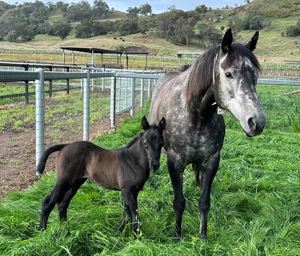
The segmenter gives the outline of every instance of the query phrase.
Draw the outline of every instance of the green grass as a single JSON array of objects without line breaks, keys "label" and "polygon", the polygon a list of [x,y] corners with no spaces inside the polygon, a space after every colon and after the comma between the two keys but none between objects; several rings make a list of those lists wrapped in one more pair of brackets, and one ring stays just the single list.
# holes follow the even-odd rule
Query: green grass
[{"label": "green grass", "polygon": [[[45,100],[45,125],[51,125],[51,132],[55,134],[59,134],[60,129],[68,130],[68,129],[74,132],[79,132],[82,128],[83,97],[81,92],[78,90],[72,90],[69,95],[65,92],[53,93],[53,97]],[[0,111],[0,132],[8,129],[11,131],[15,130],[22,131],[35,126],[35,108],[34,101],[32,101],[28,104],[24,104],[24,99],[22,104],[9,105]],[[109,114],[109,97],[97,92],[90,93],[90,101],[91,123],[98,121],[105,115]],[[33,99],[34,96],[30,98]]]},{"label": "green grass", "polygon": [[[117,229],[122,220],[122,200],[119,192],[106,190],[90,182],[84,184],[72,201],[69,210],[69,221],[61,223],[58,219],[58,214],[56,208],[50,215],[48,229],[42,232],[38,231],[39,215],[42,200],[54,186],[56,176],[52,173],[44,175],[30,190],[12,192],[0,202],[0,255],[150,255],[245,255],[249,256],[260,255],[280,256],[285,255],[300,255],[300,174],[299,170],[300,152],[300,130],[293,131],[293,119],[299,115],[299,94],[282,97],[278,96],[284,92],[295,90],[295,86],[258,86],[268,123],[262,135],[252,138],[245,137],[239,125],[229,114],[225,115],[227,127],[226,134],[220,167],[213,184],[211,195],[211,208],[208,224],[208,240],[203,242],[198,235],[199,217],[197,202],[200,194],[199,189],[195,187],[193,175],[190,166],[185,172],[184,191],[187,201],[183,221],[183,236],[180,242],[175,243],[172,239],[174,228],[174,215],[172,207],[173,195],[166,165],[166,156],[162,156],[160,171],[153,173],[138,197],[142,233],[138,240],[133,240],[129,224],[120,236]],[[141,117],[148,112],[149,103],[134,117],[126,120],[118,131],[97,139],[95,143],[107,148],[114,148],[122,146],[141,131],[140,124]]]}]

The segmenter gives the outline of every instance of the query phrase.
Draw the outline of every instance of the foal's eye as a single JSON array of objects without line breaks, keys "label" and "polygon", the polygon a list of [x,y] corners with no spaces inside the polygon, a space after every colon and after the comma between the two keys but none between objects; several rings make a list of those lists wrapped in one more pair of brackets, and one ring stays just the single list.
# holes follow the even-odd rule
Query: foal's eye
[{"label": "foal's eye", "polygon": [[226,72],[225,75],[227,78],[232,78],[233,77],[231,72]]}]

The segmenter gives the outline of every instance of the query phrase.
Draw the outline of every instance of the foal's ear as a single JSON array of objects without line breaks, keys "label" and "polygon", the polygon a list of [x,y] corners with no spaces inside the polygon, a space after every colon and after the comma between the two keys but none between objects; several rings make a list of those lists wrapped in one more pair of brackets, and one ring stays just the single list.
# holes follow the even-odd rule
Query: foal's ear
[{"label": "foal's ear", "polygon": [[253,51],[256,47],[257,42],[259,37],[259,31],[256,31],[252,38],[247,42],[245,46],[251,51]]},{"label": "foal's ear", "polygon": [[221,48],[223,52],[224,53],[228,53],[229,49],[230,50],[232,42],[233,42],[233,37],[232,32],[230,27],[226,32],[224,36],[221,44]]},{"label": "foal's ear", "polygon": [[141,125],[144,130],[146,130],[150,128],[150,126],[148,122],[146,117],[144,115],[141,121]]},{"label": "foal's ear", "polygon": [[159,123],[158,128],[162,131],[165,129],[166,125],[166,121],[164,117],[163,116]]}]

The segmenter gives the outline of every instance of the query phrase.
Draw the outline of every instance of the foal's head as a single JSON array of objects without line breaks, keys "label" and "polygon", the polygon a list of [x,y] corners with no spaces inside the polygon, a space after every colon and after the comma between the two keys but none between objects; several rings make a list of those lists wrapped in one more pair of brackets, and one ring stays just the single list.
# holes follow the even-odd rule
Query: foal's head
[{"label": "foal's head", "polygon": [[160,164],[160,156],[162,147],[164,142],[163,135],[163,130],[165,129],[166,123],[164,116],[160,121],[158,125],[150,125],[147,120],[145,116],[142,119],[141,124],[144,131],[142,137],[141,137],[144,148],[146,152],[149,165],[150,169],[156,170],[159,168]]}]

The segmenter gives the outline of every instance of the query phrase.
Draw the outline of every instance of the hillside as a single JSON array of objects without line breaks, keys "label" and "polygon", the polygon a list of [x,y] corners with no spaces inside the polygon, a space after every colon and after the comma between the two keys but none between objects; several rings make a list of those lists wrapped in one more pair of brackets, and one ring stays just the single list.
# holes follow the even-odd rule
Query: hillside
[{"label": "hillside", "polygon": [[[206,17],[206,24],[213,24],[216,30],[220,31],[220,27],[226,29],[232,16],[242,19],[249,13],[259,10],[259,13],[263,15],[269,24],[260,30],[260,37],[257,48],[256,53],[260,61],[273,62],[300,61],[300,36],[294,37],[289,37],[285,36],[286,30],[291,26],[295,26],[298,20],[300,13],[300,1],[292,0],[281,1],[277,0],[256,0],[245,5],[232,9],[226,9],[210,10],[201,17]],[[129,46],[137,46],[147,50],[156,55],[175,57],[178,50],[188,50],[192,51],[205,50],[205,47],[198,47],[196,39],[188,46],[181,44],[175,44],[167,37],[163,38],[149,30],[144,34],[140,33],[128,35],[122,35],[124,41],[120,40],[116,33],[109,33],[84,39],[80,38],[76,38],[75,29],[79,22],[72,22],[72,30],[65,40],[61,40],[58,36],[50,36],[45,34],[37,35],[31,41],[14,43],[6,41],[0,41],[0,48],[4,49],[27,50],[33,50],[37,51],[46,50],[57,50],[62,46],[76,46],[95,47],[111,49],[123,49]],[[239,42],[245,42],[251,37],[254,32],[253,30],[241,30],[234,38]],[[61,10],[49,12],[48,22],[51,24],[65,19]],[[0,3],[0,22],[2,17],[7,17],[7,12],[11,12],[11,7],[2,2]],[[110,20],[121,20],[125,18],[125,14],[114,10],[109,19],[105,19],[104,22]],[[189,12],[183,13],[182,15],[189,15]],[[154,14],[153,19],[157,19]]]}]

